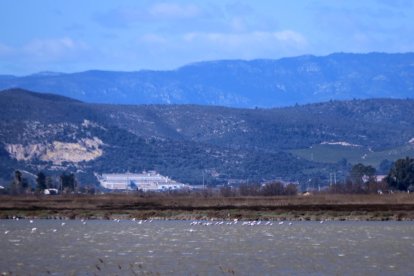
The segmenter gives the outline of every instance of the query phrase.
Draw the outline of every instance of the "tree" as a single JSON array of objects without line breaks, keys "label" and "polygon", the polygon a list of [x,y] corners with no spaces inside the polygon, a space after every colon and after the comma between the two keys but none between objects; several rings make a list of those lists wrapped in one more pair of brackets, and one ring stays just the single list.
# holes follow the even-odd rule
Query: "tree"
[{"label": "tree", "polygon": [[350,175],[350,180],[353,184],[360,185],[361,185],[372,180],[373,180],[374,177],[376,172],[375,167],[374,169],[371,165],[366,166],[360,163],[358,163],[351,168]]},{"label": "tree", "polygon": [[36,190],[38,191],[42,191],[46,189],[47,188],[46,181],[46,176],[43,172],[39,172],[37,175],[36,181],[37,185]]},{"label": "tree", "polygon": [[51,176],[47,176],[46,179],[46,186],[48,189],[52,188],[56,188],[56,185],[55,185],[52,177]]},{"label": "tree", "polygon": [[14,178],[10,186],[10,190],[11,194],[19,194],[23,192],[22,181],[22,173],[18,170],[16,170],[14,174]]},{"label": "tree", "polygon": [[22,177],[22,179],[21,184],[23,192],[26,192],[30,190],[29,183],[27,179]]},{"label": "tree", "polygon": [[387,174],[389,173],[391,169],[394,164],[395,163],[389,160],[386,159],[384,160],[380,163],[378,168],[379,172],[383,174]]},{"label": "tree", "polygon": [[241,184],[239,187],[239,191],[241,196],[254,196],[259,195],[261,186],[258,184],[251,183],[247,183],[245,184]]},{"label": "tree", "polygon": [[298,192],[297,185],[292,183],[288,184],[285,188],[285,194],[288,195],[296,195]]},{"label": "tree", "polygon": [[386,179],[389,186],[395,188],[399,190],[403,190],[405,191],[414,187],[414,159],[407,157],[405,159],[401,159],[397,160],[388,175]]},{"label": "tree", "polygon": [[285,192],[284,185],[280,182],[271,182],[273,183],[269,183],[263,186],[262,191],[263,195],[266,196],[270,196],[283,195]]},{"label": "tree", "polygon": [[76,180],[75,182],[75,177],[73,173],[69,174],[63,173],[60,177],[61,185],[60,189],[63,191],[67,192],[71,192],[75,190]]}]

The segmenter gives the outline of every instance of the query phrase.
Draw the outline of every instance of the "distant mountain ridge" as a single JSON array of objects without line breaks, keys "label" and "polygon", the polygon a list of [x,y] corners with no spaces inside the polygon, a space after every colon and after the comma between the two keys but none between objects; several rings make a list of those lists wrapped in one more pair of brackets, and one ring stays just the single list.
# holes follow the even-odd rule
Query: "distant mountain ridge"
[{"label": "distant mountain ridge", "polygon": [[232,107],[276,107],[336,100],[379,98],[414,98],[414,53],[389,54],[381,53],[357,54],[336,53],[326,56],[304,56],[274,60],[267,59],[246,61],[242,60],[226,60],[194,63],[169,71],[155,71],[119,72],[95,70],[68,74],[45,72],[23,77],[0,75],[0,89],[16,88],[17,87],[35,91],[54,93],[91,103],[124,104],[183,104],[216,105]]}]

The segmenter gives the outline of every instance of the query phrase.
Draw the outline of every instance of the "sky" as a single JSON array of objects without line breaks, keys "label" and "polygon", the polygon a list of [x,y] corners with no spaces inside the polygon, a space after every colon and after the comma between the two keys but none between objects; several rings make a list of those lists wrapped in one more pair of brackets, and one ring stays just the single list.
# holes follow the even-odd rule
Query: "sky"
[{"label": "sky", "polygon": [[123,0],[0,0],[0,74],[25,75],[43,71],[76,72],[97,69],[101,70],[136,71],[145,69],[156,70],[171,70],[193,62],[228,59],[242,59],[247,60],[263,58],[275,59],[303,55],[326,55],[337,52],[359,53],[376,52],[414,52],[414,0],[229,0],[202,0],[198,1],[176,0],[169,1]]}]

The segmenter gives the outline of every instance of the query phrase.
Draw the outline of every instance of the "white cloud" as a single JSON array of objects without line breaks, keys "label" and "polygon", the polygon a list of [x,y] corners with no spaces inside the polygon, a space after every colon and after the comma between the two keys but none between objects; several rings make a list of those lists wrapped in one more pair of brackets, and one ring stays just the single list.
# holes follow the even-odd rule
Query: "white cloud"
[{"label": "white cloud", "polygon": [[289,30],[284,30],[286,31],[276,32],[272,34],[278,39],[278,40],[292,44],[301,47],[306,46],[307,42],[305,37],[301,34],[300,33]]},{"label": "white cloud", "polygon": [[22,47],[22,52],[31,58],[36,59],[41,59],[52,60],[69,57],[75,55],[80,52],[87,50],[87,46],[84,42],[74,40],[68,37],[62,37],[64,38],[44,39],[35,39],[29,42]]},{"label": "white cloud", "polygon": [[307,54],[309,54],[309,43],[306,37],[300,33],[292,30],[282,30],[270,32],[263,31],[227,32],[189,32],[178,34],[167,34],[149,33],[140,36],[121,54],[125,57],[120,57],[119,60],[124,60],[124,66],[129,62],[132,66],[150,69],[170,69],[181,66],[187,63],[198,61],[228,59],[244,59],[248,60],[262,58],[277,58]]},{"label": "white cloud", "polygon": [[99,61],[103,59],[99,49],[91,50],[87,44],[69,37],[60,37],[62,38],[33,39],[21,45],[15,47],[11,47],[0,43],[0,72],[10,74],[25,74],[42,71],[76,71],[76,68],[83,68],[86,63],[93,61]]},{"label": "white cloud", "polygon": [[200,33],[196,32],[184,34],[183,39],[187,42],[203,41],[217,44],[217,45],[233,47],[243,47],[249,45],[255,44],[259,46],[264,44],[274,46],[292,47],[296,49],[304,49],[308,44],[306,38],[301,34],[297,32],[289,30],[283,30],[285,31],[273,32],[258,31],[241,33]]}]

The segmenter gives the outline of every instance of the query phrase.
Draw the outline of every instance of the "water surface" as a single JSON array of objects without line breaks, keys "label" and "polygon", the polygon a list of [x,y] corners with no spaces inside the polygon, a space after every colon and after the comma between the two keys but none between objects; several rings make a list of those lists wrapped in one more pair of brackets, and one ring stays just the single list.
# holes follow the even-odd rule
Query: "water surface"
[{"label": "water surface", "polygon": [[72,274],[81,275],[108,274],[142,275],[148,273],[166,275],[215,275],[219,274],[256,275],[414,275],[414,222],[297,222],[280,224],[276,221],[272,224],[263,222],[253,225],[245,223],[213,222],[195,225],[187,221],[86,221],[74,220],[70,221],[48,220],[0,220],[0,273],[26,274],[37,275],[41,274],[64,275]]}]

